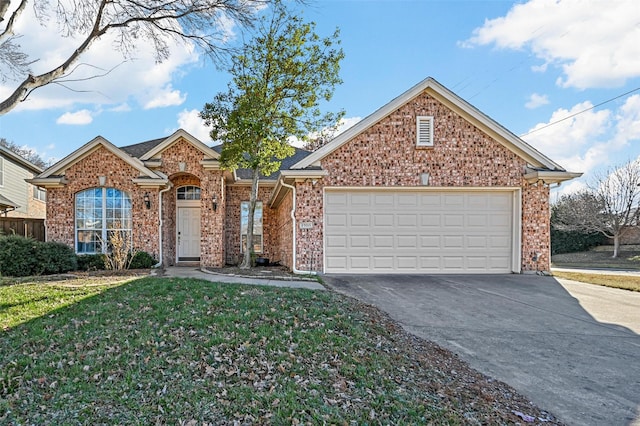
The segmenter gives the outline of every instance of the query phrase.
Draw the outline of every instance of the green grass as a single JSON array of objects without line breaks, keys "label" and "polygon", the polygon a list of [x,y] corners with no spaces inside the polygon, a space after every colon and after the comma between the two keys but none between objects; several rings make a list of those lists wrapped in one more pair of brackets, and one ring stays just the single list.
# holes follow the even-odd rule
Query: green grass
[{"label": "green grass", "polygon": [[553,273],[554,277],[562,278],[586,283],[633,291],[640,291],[640,277],[636,276],[620,275],[611,275],[576,272],[566,272],[554,271]]},{"label": "green grass", "polygon": [[558,267],[579,268],[599,268],[622,269],[631,269],[640,270],[640,252],[636,250],[627,250],[623,247],[616,258],[612,258],[612,249],[608,250],[592,250],[584,252],[557,254],[552,256],[552,266]]},{"label": "green grass", "polygon": [[[514,421],[511,409],[498,410],[496,402],[482,392],[483,377],[459,371],[463,368],[438,348],[433,357],[444,365],[437,369],[425,361],[426,344],[411,340],[383,317],[335,293],[218,284],[196,280],[145,278],[113,285],[71,286],[64,283],[24,283],[0,286],[0,424],[72,425],[77,424],[230,424],[236,421],[242,424],[463,424],[471,417],[483,423],[506,423]],[[452,368],[460,378],[449,377]]]}]

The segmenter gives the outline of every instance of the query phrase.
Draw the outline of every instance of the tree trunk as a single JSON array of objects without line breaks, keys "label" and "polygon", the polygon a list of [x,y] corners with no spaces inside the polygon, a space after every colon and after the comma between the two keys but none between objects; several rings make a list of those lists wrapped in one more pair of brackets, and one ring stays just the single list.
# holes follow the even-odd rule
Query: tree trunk
[{"label": "tree trunk", "polygon": [[620,236],[621,235],[617,234],[613,236],[614,242],[614,249],[613,253],[612,258],[617,258],[619,249],[620,240]]},{"label": "tree trunk", "polygon": [[240,265],[240,269],[250,269],[252,266],[253,243],[254,216],[257,199],[259,179],[259,171],[255,168],[253,172],[251,190],[250,195],[248,217],[247,230],[246,247],[244,253],[243,260]]}]

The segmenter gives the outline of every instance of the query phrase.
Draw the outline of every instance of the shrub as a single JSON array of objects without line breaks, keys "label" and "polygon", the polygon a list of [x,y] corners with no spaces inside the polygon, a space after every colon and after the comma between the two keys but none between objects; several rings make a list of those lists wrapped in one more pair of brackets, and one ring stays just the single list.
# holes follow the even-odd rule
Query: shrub
[{"label": "shrub", "polygon": [[592,247],[602,244],[605,240],[605,237],[600,233],[584,233],[577,231],[562,231],[555,229],[552,225],[551,230],[551,254],[553,255],[557,254],[579,252],[588,250]]},{"label": "shrub", "polygon": [[158,262],[148,253],[143,251],[138,251],[133,254],[129,264],[129,269],[143,269],[150,268]]},{"label": "shrub", "polygon": [[10,235],[6,236],[0,236],[0,275],[9,276],[27,276],[32,275],[37,263],[37,253],[39,242],[31,238],[27,238],[17,235]]},{"label": "shrub", "polygon": [[77,256],[78,270],[86,271],[105,270],[105,256],[102,254],[86,254]]},{"label": "shrub", "polygon": [[62,273],[77,269],[77,257],[72,248],[63,243],[55,242],[45,242],[39,244],[37,256],[37,266],[33,273],[40,274],[53,274]]}]

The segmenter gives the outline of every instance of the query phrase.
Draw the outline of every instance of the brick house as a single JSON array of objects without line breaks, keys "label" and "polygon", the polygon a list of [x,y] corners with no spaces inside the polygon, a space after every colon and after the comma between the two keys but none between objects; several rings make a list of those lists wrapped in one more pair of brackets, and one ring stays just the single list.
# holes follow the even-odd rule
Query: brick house
[{"label": "brick house", "polygon": [[[254,252],[299,272],[314,271],[330,273],[514,273],[549,270],[549,186],[581,175],[568,172],[434,80],[428,77],[313,153],[297,149],[295,155],[283,161],[280,172],[260,180]],[[244,249],[250,182],[246,169],[230,172],[219,169],[219,147],[211,148],[181,129],[170,136],[120,148],[98,136],[29,182],[47,188],[47,238],[74,246],[77,253],[91,253],[103,250],[102,244],[110,229],[130,230],[134,248],[149,252],[167,266],[195,260],[203,266],[217,267],[238,262]]]}]

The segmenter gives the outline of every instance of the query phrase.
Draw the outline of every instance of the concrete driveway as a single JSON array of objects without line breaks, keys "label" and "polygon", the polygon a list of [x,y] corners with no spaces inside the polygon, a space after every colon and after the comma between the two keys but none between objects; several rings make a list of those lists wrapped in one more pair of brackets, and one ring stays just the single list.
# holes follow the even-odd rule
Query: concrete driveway
[{"label": "concrete driveway", "polygon": [[477,370],[509,384],[542,408],[549,411],[566,423],[572,425],[640,425],[640,294],[535,275],[449,275],[435,276],[325,275],[324,280],[328,286],[340,292],[377,306],[403,325],[406,330],[422,338],[433,341],[453,351]]}]

